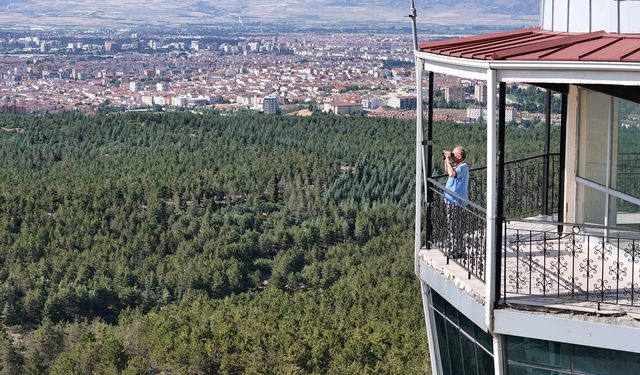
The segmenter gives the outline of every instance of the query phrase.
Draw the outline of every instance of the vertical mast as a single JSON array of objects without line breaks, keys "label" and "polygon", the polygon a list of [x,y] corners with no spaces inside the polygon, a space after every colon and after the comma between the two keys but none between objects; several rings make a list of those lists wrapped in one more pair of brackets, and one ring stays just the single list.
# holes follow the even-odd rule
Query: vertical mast
[{"label": "vertical mast", "polygon": [[415,6],[415,1],[411,0],[411,6],[410,13],[408,17],[411,18],[412,22],[413,39],[414,45],[414,51],[418,51],[418,44],[417,27],[416,23],[417,13]]}]

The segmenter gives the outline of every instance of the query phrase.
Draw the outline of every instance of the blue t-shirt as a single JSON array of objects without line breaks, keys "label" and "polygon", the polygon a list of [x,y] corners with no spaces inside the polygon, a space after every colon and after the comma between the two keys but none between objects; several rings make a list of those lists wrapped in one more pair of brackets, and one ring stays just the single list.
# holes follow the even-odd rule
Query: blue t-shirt
[{"label": "blue t-shirt", "polygon": [[[469,170],[467,164],[463,162],[455,168],[456,173],[456,177],[449,176],[445,188],[454,192],[458,195],[466,199],[468,199],[467,191],[468,187]],[[444,198],[447,203],[457,205],[466,205],[466,203],[460,199],[450,194],[445,192]]]}]

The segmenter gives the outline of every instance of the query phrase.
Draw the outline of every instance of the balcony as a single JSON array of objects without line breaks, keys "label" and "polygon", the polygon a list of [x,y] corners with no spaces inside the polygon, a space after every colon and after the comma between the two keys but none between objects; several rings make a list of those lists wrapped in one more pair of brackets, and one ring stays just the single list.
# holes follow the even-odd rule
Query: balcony
[{"label": "balcony", "polygon": [[[558,154],[549,154],[506,162],[504,170],[504,190],[502,197],[505,219],[499,225],[500,252],[496,261],[498,302],[513,305],[561,305],[593,311],[604,309],[626,309],[640,305],[640,231],[635,227],[622,226],[618,227],[558,221],[557,213],[563,205],[559,174],[560,159]],[[470,169],[468,199],[462,198],[465,204],[457,206],[446,204],[444,183],[446,176],[427,178],[427,207],[423,212],[427,217],[422,228],[423,240],[427,247],[420,254],[460,278],[466,278],[467,287],[480,296],[484,295],[486,256],[486,168]],[[626,184],[639,184],[640,168],[637,155],[620,162],[620,171],[624,171]]]}]

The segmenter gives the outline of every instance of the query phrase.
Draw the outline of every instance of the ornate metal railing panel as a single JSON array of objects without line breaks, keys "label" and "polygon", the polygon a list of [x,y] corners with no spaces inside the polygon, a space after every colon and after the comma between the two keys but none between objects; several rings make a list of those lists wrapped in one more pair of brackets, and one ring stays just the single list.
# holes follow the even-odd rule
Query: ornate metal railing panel
[{"label": "ornate metal railing panel", "polygon": [[520,220],[511,220],[504,223],[502,273],[503,298],[513,295],[526,295],[565,298],[573,300],[626,305],[640,305],[640,233],[623,228],[608,227],[604,226]]},{"label": "ornate metal railing panel", "polygon": [[[486,222],[486,213],[485,209],[450,191],[437,181],[430,179],[430,188],[433,198],[431,205],[431,214],[430,218],[431,234],[428,239],[430,248],[442,251],[447,256],[447,262],[453,261],[468,271],[468,277],[475,276],[484,282],[486,246],[485,236]],[[463,204],[454,204],[445,198],[445,194],[449,194],[460,200]]]}]

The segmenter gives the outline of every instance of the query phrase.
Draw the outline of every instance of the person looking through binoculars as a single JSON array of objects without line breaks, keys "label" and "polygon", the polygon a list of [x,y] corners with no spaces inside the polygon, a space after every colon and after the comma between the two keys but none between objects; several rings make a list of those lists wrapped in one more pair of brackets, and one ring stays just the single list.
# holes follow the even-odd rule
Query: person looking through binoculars
[{"label": "person looking through binoculars", "polygon": [[448,177],[446,184],[446,190],[444,197],[446,208],[447,223],[449,238],[449,243],[446,250],[451,258],[457,259],[463,258],[466,254],[462,227],[464,223],[464,211],[463,206],[467,205],[468,199],[467,189],[468,191],[469,168],[465,162],[466,156],[466,150],[461,146],[456,146],[453,151],[443,150],[444,169],[446,170]]}]

